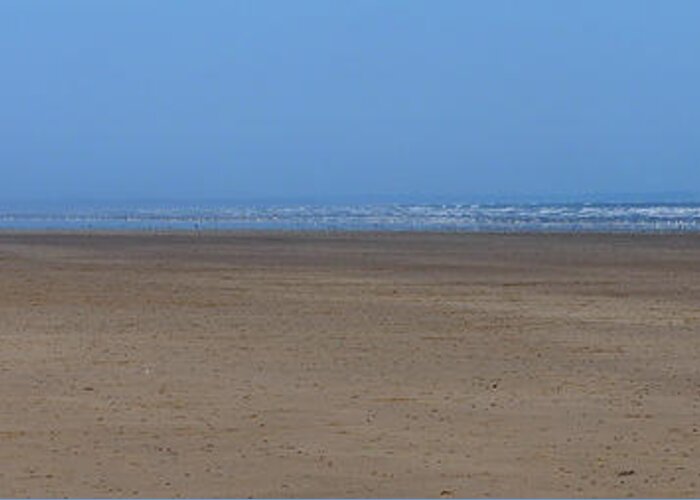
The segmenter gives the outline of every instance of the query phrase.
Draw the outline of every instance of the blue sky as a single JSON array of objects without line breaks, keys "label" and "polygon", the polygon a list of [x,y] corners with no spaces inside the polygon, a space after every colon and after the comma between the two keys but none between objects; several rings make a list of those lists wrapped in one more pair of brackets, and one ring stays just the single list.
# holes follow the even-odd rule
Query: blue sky
[{"label": "blue sky", "polygon": [[496,195],[537,196],[700,191],[700,35],[700,1],[535,1],[288,0],[216,1],[52,1],[7,0],[0,2],[1,196],[5,200],[66,199],[340,199],[368,195],[472,198]]}]

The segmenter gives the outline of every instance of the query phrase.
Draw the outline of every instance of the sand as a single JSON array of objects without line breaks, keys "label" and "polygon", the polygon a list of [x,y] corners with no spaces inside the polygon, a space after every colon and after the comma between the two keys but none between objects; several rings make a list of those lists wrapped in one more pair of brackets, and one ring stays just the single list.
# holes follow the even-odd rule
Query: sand
[{"label": "sand", "polygon": [[0,242],[0,496],[23,497],[274,497],[699,496],[700,486],[700,236],[582,235],[302,234],[269,233],[189,234],[53,234],[1,233]]}]

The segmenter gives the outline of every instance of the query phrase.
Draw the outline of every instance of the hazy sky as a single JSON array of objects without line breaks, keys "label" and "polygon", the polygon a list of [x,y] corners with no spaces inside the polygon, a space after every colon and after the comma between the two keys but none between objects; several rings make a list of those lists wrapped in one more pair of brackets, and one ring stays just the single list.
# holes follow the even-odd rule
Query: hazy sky
[{"label": "hazy sky", "polygon": [[489,194],[569,194],[625,192],[700,191],[700,1],[558,1],[381,0],[179,1],[51,1],[5,0],[0,3],[0,198],[5,199],[75,198],[112,199],[146,198],[169,199],[382,195],[469,196]]}]

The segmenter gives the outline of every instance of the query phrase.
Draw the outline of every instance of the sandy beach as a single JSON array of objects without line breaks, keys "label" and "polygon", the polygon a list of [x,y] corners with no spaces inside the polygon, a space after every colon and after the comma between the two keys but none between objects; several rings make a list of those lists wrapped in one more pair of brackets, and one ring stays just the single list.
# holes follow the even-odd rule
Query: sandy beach
[{"label": "sandy beach", "polygon": [[7,497],[598,497],[698,497],[700,489],[700,235],[510,235],[378,233],[251,233],[208,234],[0,233],[0,496]]}]

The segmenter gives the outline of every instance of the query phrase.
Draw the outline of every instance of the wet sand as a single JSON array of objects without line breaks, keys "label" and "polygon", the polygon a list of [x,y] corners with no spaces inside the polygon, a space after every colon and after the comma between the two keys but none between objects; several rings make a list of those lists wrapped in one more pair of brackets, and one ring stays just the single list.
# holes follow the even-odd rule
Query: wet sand
[{"label": "wet sand", "polygon": [[0,250],[0,496],[31,497],[273,497],[700,496],[700,236],[353,234],[297,234],[271,233],[142,235],[1,233]]}]

